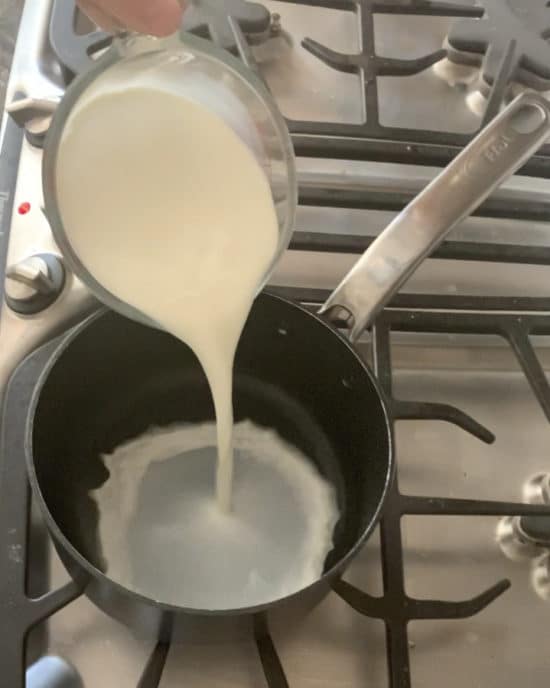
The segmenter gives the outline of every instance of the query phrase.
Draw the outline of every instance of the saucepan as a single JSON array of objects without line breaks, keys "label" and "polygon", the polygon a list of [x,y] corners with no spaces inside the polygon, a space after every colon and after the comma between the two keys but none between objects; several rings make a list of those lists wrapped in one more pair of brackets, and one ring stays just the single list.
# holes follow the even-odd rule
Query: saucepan
[{"label": "saucepan", "polygon": [[186,608],[168,604],[160,597],[146,597],[110,578],[102,558],[98,529],[98,510],[89,493],[110,478],[99,457],[154,425],[165,426],[175,422],[197,423],[215,418],[207,382],[191,350],[167,334],[112,311],[99,311],[63,337],[38,381],[29,412],[26,443],[30,481],[58,551],[69,572],[84,585],[88,596],[109,614],[142,631],[160,637],[168,629],[248,623],[259,613],[300,612],[320,600],[362,547],[378,521],[392,479],[394,464],[391,412],[372,372],[349,340],[330,323],[335,311],[349,316],[353,341],[411,272],[455,224],[475,208],[506,177],[520,167],[550,133],[550,112],[544,98],[528,92],[512,103],[405,209],[374,243],[326,303],[324,318],[284,299],[263,292],[255,302],[236,354],[234,400],[236,420],[247,418],[261,426],[269,426],[304,453],[335,488],[340,515],[322,575],[314,583],[292,595],[261,605],[242,609]]}]

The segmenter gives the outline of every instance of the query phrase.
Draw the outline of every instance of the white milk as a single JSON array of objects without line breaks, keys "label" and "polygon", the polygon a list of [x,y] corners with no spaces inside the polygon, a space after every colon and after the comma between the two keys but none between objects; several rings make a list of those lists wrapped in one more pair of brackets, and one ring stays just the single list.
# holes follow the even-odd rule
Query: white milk
[{"label": "white milk", "polygon": [[110,479],[92,494],[98,505],[100,515],[99,534],[107,571],[111,578],[142,594],[165,603],[197,609],[236,609],[269,602],[303,589],[321,576],[326,555],[332,546],[332,534],[338,515],[334,490],[299,451],[282,440],[272,431],[260,428],[247,421],[234,426],[235,465],[232,512],[228,516],[218,509],[211,495],[216,459],[216,429],[214,423],[191,426],[180,425],[152,430],[120,447],[102,459],[110,473]]},{"label": "white milk", "polygon": [[[107,573],[121,583],[162,601],[198,608],[226,609],[266,602],[303,588],[321,575],[337,515],[333,490],[306,458],[272,434],[245,423],[236,430],[236,472],[233,492],[232,411],[232,368],[236,347],[257,289],[275,255],[278,241],[277,219],[268,182],[255,158],[232,130],[214,114],[172,92],[172,80],[150,71],[100,79],[82,96],[66,124],[57,159],[57,196],[65,230],[77,255],[97,281],[121,300],[130,304],[194,349],[206,373],[215,403],[217,425],[164,429],[140,437],[104,459],[112,475],[98,492],[100,538],[105,552]],[[212,489],[216,471],[217,503]]]},{"label": "white milk", "polygon": [[218,443],[217,494],[220,508],[228,512],[231,503],[232,457],[232,367],[236,347],[258,287],[277,251],[278,225],[269,184],[256,159],[229,126],[205,108],[176,95],[174,81],[162,70],[149,69],[103,77],[83,94],[68,119],[59,148],[56,179],[59,208],[67,236],[79,258],[99,283],[121,300],[133,306],[193,348],[206,373],[215,403]]}]

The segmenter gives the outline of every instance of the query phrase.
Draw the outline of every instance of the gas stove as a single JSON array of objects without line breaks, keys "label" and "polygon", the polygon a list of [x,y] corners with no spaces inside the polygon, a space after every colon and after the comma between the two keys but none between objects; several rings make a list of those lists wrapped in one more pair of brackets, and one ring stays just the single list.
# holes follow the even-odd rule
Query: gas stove
[{"label": "gas stove", "polygon": [[[25,669],[29,688],[214,686],[400,686],[471,685],[546,686],[549,670],[545,634],[550,616],[550,389],[545,371],[550,365],[550,300],[548,290],[550,255],[550,148],[544,147],[515,178],[497,192],[434,253],[364,337],[361,346],[391,400],[397,443],[398,473],[379,529],[328,598],[299,625],[290,628],[259,617],[254,636],[169,645],[142,640],[94,607],[59,563],[28,491],[24,462],[23,429],[30,394],[56,337],[98,305],[84,288],[65,268],[42,211],[40,144],[53,106],[70,82],[111,40],[75,11],[73,0],[28,1],[24,9],[7,96],[8,107],[26,132],[7,116],[3,120],[0,166],[0,284],[6,285],[0,320],[0,397],[4,399],[0,456],[0,602],[3,617],[0,661],[5,685],[24,686]],[[206,0],[186,16],[187,28],[233,51],[266,80],[288,121],[298,158],[300,206],[293,243],[274,276],[270,289],[315,308],[397,211],[521,88],[550,91],[550,9],[545,1],[325,0],[252,4],[239,0],[225,3],[235,21]],[[15,365],[40,346],[13,374]]]}]

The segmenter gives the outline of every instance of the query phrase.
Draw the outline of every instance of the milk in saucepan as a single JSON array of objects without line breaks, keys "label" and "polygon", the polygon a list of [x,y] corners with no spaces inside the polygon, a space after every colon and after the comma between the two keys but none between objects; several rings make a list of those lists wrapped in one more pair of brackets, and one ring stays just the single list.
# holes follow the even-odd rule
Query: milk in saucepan
[{"label": "milk in saucepan", "polygon": [[[137,309],[193,348],[207,376],[215,406],[217,429],[217,468],[216,487],[218,508],[230,519],[233,466],[232,370],[236,347],[257,290],[276,253],[278,241],[277,218],[268,180],[251,151],[222,119],[197,103],[183,99],[150,70],[145,74],[134,73],[124,86],[107,85],[84,92],[67,120],[58,151],[56,177],[58,204],[65,231],[76,254],[95,279],[116,297]],[[323,523],[333,522],[334,499],[326,501]],[[318,577],[322,563],[314,568]],[[330,537],[323,547],[330,550]]]},{"label": "milk in saucepan", "polygon": [[224,514],[211,496],[215,467],[216,429],[212,423],[154,429],[118,448],[103,459],[111,477],[94,494],[101,516],[99,531],[103,555],[107,562],[109,575],[144,595],[178,606],[197,609],[237,609],[265,603],[300,590],[319,578],[331,542],[337,514],[333,489],[301,452],[284,441],[274,432],[246,421],[235,425],[233,440],[235,465],[231,514]]}]

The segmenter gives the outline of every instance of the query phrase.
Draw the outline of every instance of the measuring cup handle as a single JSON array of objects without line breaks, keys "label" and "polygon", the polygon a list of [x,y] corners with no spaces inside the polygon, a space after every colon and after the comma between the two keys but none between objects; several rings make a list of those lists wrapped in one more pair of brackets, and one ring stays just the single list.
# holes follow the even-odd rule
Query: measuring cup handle
[{"label": "measuring cup handle", "polygon": [[371,245],[333,293],[321,310],[326,312],[338,307],[346,309],[354,318],[350,339],[356,339],[382,308],[419,265],[457,224],[470,214],[507,178],[520,168],[539,147],[550,133],[550,106],[543,97],[533,92],[527,92],[517,98],[492,121],[394,220]]}]

